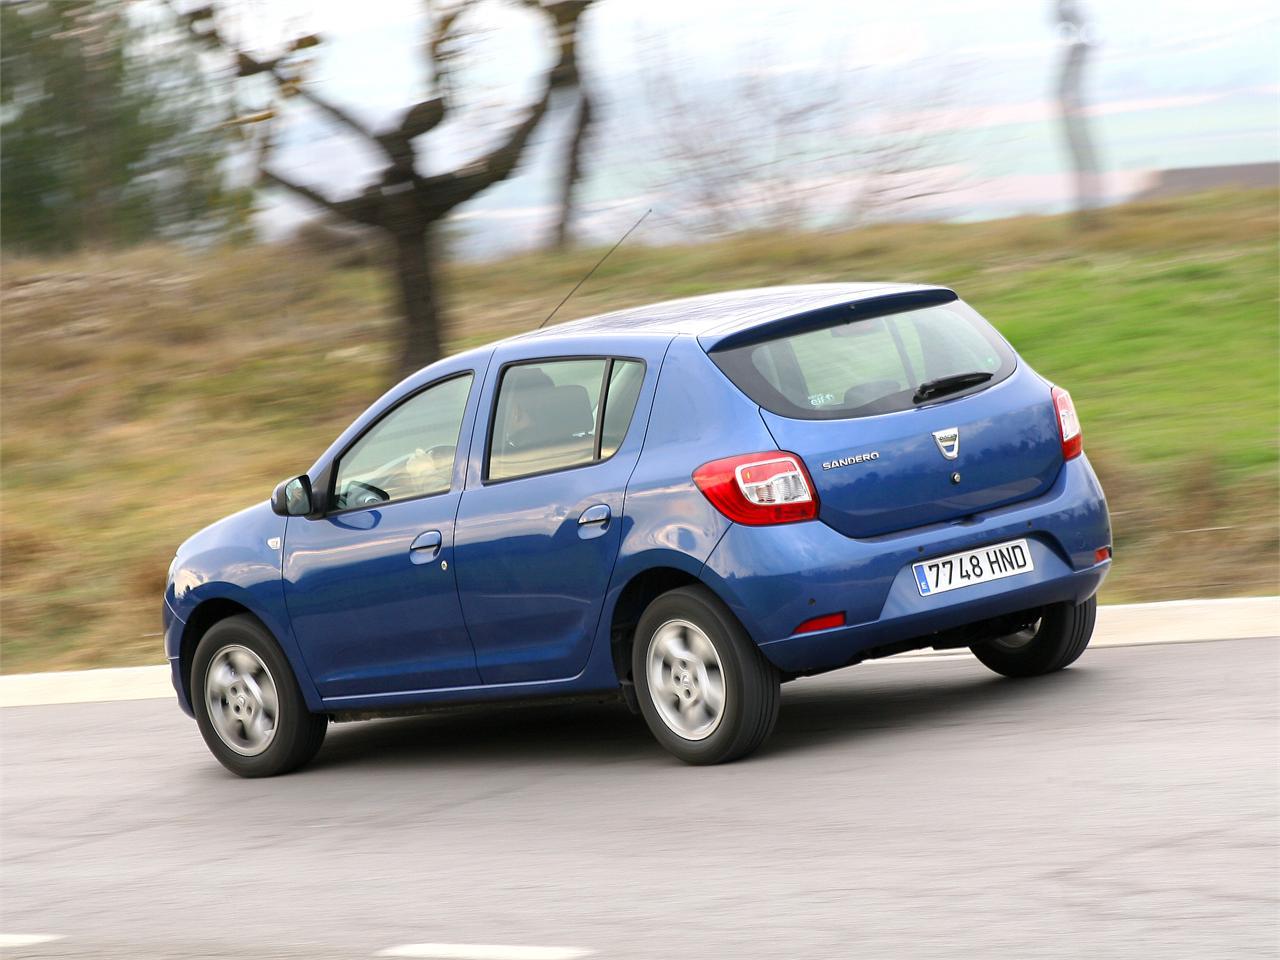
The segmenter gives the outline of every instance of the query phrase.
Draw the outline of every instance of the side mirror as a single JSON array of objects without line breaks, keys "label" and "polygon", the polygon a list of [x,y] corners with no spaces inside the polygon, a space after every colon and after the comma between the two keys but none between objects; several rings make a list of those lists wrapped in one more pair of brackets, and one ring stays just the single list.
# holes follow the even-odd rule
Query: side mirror
[{"label": "side mirror", "polygon": [[306,474],[282,482],[275,487],[271,499],[271,507],[276,514],[283,516],[305,516],[313,513],[313,500],[310,480]]}]

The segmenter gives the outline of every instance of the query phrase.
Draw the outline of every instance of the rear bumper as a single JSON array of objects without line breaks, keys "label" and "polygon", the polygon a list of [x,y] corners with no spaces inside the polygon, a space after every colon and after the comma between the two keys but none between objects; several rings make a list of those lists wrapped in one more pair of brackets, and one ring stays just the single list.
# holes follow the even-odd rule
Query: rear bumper
[{"label": "rear bumper", "polygon": [[[903,641],[1049,603],[1083,601],[1095,593],[1109,570],[1110,562],[1095,563],[1094,550],[1112,543],[1104,495],[1086,458],[1080,457],[1065,464],[1052,489],[1041,497],[951,523],[939,524],[870,539],[849,539],[819,521],[772,527],[731,526],[705,565],[702,578],[725,600],[772,663],[790,673],[813,673],[845,665],[870,648]],[[1006,540],[1026,538],[1035,564],[1033,572],[928,597],[920,597],[910,566],[917,561]],[[844,612],[847,626],[796,635],[793,629],[812,617],[838,612]]]}]

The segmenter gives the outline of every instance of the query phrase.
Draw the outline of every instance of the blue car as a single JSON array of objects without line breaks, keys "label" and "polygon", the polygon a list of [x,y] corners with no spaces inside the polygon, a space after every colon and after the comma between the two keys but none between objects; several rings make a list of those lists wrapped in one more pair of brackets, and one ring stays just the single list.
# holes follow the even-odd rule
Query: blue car
[{"label": "blue car", "polygon": [[946,288],[895,284],[829,284],[737,291],[615,312],[512,338],[437,362],[397,384],[344,431],[306,473],[278,485],[270,500],[226,518],[187,539],[171,563],[165,595],[165,645],[178,698],[220,763],[243,777],[274,775],[302,766],[318,752],[329,722],[423,711],[437,705],[551,697],[618,696],[639,713],[658,742],[679,759],[699,765],[734,760],[758,748],[776,724],[782,682],[913,649],[966,647],[997,673],[1018,678],[1059,670],[1080,657],[1093,632],[1096,592],[1111,566],[1111,534],[1104,494],[1086,457],[1071,397],[1036,374],[976,312]]}]

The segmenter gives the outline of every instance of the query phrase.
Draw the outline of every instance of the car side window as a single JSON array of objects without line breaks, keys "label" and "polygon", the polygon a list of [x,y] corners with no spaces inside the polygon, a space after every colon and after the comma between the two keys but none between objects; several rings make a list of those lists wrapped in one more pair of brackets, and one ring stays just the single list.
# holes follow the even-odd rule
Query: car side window
[{"label": "car side window", "polygon": [[469,373],[439,383],[415,395],[395,408],[371,427],[342,455],[336,466],[333,507],[342,510],[443,493],[450,489],[459,435],[473,376]]},{"label": "car side window", "polygon": [[625,436],[643,381],[644,364],[634,361],[592,358],[539,361],[514,365],[504,370],[499,386],[488,455],[487,481],[504,480],[584,465],[613,456]]},{"label": "car side window", "polygon": [[602,459],[612,456],[621,444],[630,425],[643,381],[645,365],[637,361],[615,360],[612,367],[602,422],[600,454]]}]

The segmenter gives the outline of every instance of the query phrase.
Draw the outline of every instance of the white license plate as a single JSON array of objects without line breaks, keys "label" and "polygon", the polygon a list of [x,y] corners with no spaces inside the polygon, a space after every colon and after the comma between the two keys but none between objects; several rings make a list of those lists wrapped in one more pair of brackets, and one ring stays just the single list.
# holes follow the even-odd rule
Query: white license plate
[{"label": "white license plate", "polygon": [[913,564],[913,571],[921,596],[928,596],[1020,574],[1035,570],[1026,539],[987,546]]}]

